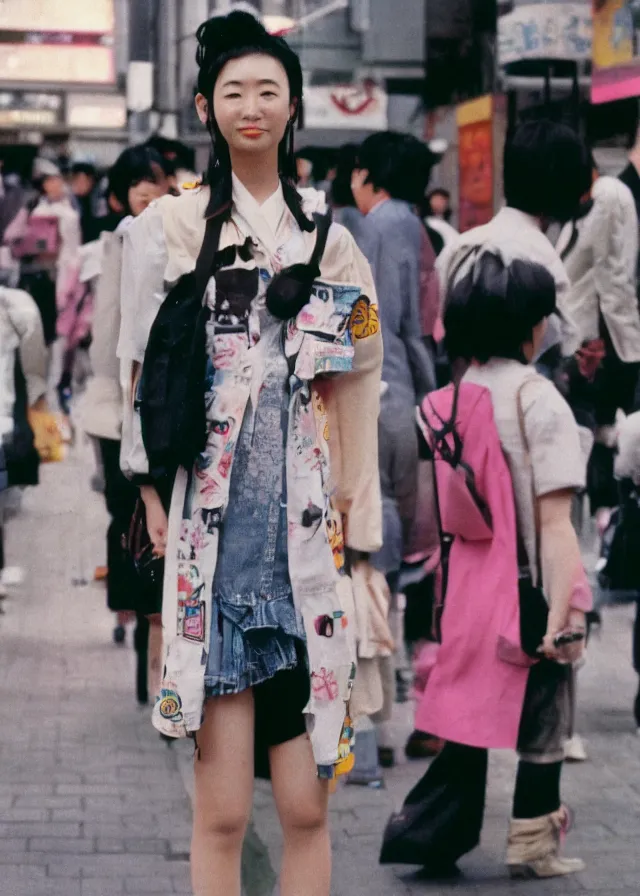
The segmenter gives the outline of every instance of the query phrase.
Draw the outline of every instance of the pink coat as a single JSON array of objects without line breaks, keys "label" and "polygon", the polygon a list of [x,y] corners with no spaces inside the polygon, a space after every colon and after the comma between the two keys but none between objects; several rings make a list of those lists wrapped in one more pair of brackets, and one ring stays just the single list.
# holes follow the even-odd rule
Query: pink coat
[{"label": "pink coat", "polygon": [[[491,529],[480,519],[474,521],[474,513],[454,499],[456,472],[442,460],[435,462],[443,530],[456,535],[450,554],[447,592],[442,622],[442,642],[416,715],[416,727],[446,740],[482,748],[515,748],[531,660],[519,648],[519,606],[515,508],[511,478],[495,426],[491,396],[488,390],[474,384],[462,383],[459,395],[457,428],[464,442],[462,458],[474,471],[477,490],[490,509]],[[441,426],[432,409],[445,421],[450,418],[453,390],[449,387],[430,395],[423,405],[423,411],[435,429]]]}]

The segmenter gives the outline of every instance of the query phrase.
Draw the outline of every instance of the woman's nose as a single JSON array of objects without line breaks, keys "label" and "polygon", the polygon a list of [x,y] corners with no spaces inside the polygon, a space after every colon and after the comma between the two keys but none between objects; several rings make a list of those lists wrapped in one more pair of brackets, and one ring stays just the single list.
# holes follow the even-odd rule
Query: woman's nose
[{"label": "woman's nose", "polygon": [[259,97],[248,96],[246,99],[243,112],[243,117],[248,119],[255,120],[259,118],[261,114],[260,110]]}]

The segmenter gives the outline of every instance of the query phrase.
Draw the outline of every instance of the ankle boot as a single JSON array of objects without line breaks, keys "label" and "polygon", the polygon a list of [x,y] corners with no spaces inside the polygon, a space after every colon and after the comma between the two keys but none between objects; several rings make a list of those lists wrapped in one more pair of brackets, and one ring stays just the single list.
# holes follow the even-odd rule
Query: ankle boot
[{"label": "ankle boot", "polygon": [[547,878],[572,874],[584,871],[585,865],[581,860],[563,858],[559,854],[563,840],[571,825],[571,813],[564,805],[556,812],[534,819],[512,819],[508,837],[507,864],[512,878]]}]

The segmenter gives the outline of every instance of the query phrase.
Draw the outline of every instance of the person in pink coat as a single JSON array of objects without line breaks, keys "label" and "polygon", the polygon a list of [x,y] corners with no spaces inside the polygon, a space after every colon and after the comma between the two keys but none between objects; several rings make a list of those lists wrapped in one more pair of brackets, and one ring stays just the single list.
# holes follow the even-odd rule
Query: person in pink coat
[{"label": "person in pink coat", "polygon": [[[537,373],[531,362],[542,344],[547,319],[555,310],[556,289],[553,277],[542,265],[519,259],[505,261],[497,250],[479,250],[468,272],[451,287],[444,316],[448,355],[468,365],[460,383],[427,396],[422,406],[423,452],[434,448],[434,433],[453,423],[462,445],[461,469],[471,470],[484,515],[463,501],[456,471],[436,453],[437,512],[442,530],[453,537],[447,564],[443,564],[444,590],[440,646],[416,716],[416,728],[447,741],[445,746],[387,828],[381,861],[417,863],[437,872],[449,867],[478,844],[482,827],[489,749],[517,749],[520,756],[509,835],[507,862],[513,877],[554,877],[582,871],[583,862],[561,857],[560,844],[571,823],[570,811],[561,803],[560,782],[565,743],[573,724],[572,665],[582,655],[585,613],[591,606],[591,598],[571,517],[572,495],[585,484],[585,461],[572,411],[553,384]],[[548,604],[547,628],[532,647],[526,647],[528,616],[521,616],[522,580],[541,587]],[[561,647],[557,639],[570,633],[578,639]]]}]

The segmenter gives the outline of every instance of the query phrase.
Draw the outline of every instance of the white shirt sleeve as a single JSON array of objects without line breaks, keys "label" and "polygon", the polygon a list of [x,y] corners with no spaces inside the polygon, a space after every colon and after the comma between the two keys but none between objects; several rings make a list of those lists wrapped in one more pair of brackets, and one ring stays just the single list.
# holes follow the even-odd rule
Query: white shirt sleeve
[{"label": "white shirt sleeve", "polygon": [[583,489],[586,482],[586,462],[581,443],[579,428],[569,406],[552,383],[540,376],[525,383],[521,394],[526,434],[528,439],[535,493],[537,497],[568,489]]},{"label": "white shirt sleeve", "polygon": [[162,213],[157,205],[153,204],[138,218],[134,220],[123,235],[123,245],[121,287],[121,325],[118,346],[118,358],[142,363],[151,327],[166,294],[164,277],[168,259],[168,252],[165,240]]}]

